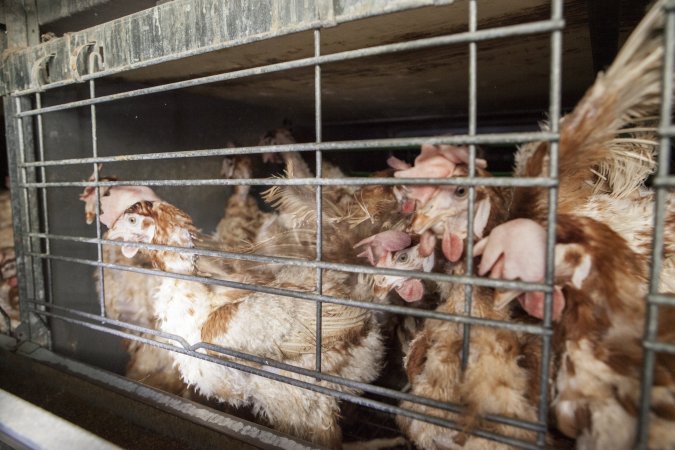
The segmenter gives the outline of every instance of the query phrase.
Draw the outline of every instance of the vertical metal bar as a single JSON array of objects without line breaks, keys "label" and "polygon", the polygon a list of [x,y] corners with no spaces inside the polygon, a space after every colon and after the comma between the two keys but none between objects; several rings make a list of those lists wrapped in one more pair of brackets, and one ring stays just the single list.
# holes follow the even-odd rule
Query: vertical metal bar
[{"label": "vertical metal bar", "polygon": [[[550,83],[549,100],[549,113],[551,132],[559,133],[561,89],[562,53],[562,31],[552,31],[551,38]],[[555,244],[556,238],[557,206],[558,188],[552,186],[549,190],[549,203],[547,233],[547,246],[545,283],[553,287],[554,281]],[[548,413],[548,386],[551,352],[551,335],[545,334],[542,338],[542,358],[540,372],[540,382],[539,422],[547,425]],[[550,157],[549,176],[558,179],[559,136],[558,139],[550,142]],[[545,294],[545,302],[543,324],[548,330],[552,328],[552,316],[553,292]],[[563,0],[551,0],[551,20],[563,20]],[[537,440],[537,444],[544,448],[546,444],[546,432],[539,432]]]},{"label": "vertical metal bar", "polygon": [[[21,151],[23,147],[22,143],[21,120],[15,117],[16,113],[21,109],[19,98],[14,99],[6,95],[3,100],[6,120],[6,134],[10,180],[11,201],[14,232],[14,240],[18,281],[20,313],[20,319],[22,323],[28,323],[27,301],[28,297],[26,253],[25,241],[26,231],[25,217],[22,211],[19,164]],[[27,336],[19,336],[30,340],[30,327],[27,327]]]},{"label": "vertical metal bar", "polygon": [[[469,107],[468,132],[469,136],[475,136],[477,128],[477,42],[469,42]],[[473,276],[473,230],[476,190],[475,186],[470,186],[468,200],[467,229],[466,260],[466,275]],[[469,359],[470,345],[470,326],[467,322],[463,327],[462,369],[466,369]],[[477,0],[469,0],[469,32],[475,32],[477,28]],[[465,288],[465,297],[464,314],[470,317],[472,308],[473,285],[467,284]],[[476,145],[470,144],[469,149],[469,177],[475,176]]]},{"label": "vertical metal bar", "polygon": [[[43,118],[41,114],[36,115],[37,128],[38,148],[40,161],[45,161],[44,139],[43,126]],[[40,191],[42,211],[42,219],[45,234],[50,234],[49,225],[49,221],[47,195],[47,189],[45,188]],[[45,262],[46,271],[47,301],[53,302],[52,281],[52,261],[48,258]],[[51,255],[51,239],[45,238],[45,250],[46,254]],[[36,108],[42,108],[41,94],[35,93]],[[46,171],[44,166],[40,166],[40,177],[43,182],[46,181]]]},{"label": "vertical metal bar", "polygon": [[[321,84],[321,68],[319,64],[315,64],[315,141],[319,144],[322,140],[322,125]],[[316,185],[316,192],[316,261],[322,261],[322,186]],[[322,323],[322,302],[318,301],[316,305],[316,371],[321,372]],[[316,149],[315,154],[316,164],[315,171],[317,180],[322,178],[322,152]],[[322,269],[316,268],[316,293],[322,295],[322,283],[323,273]],[[314,48],[316,57],[320,56],[320,29],[314,30]]]},{"label": "vertical metal bar", "polygon": [[[97,133],[96,110],[96,105],[92,104],[90,107],[90,114],[92,141],[92,155],[95,159],[98,155],[97,146]],[[102,266],[98,266],[99,280],[99,296],[100,316],[106,317],[105,294],[104,271]],[[101,240],[100,205],[100,187],[96,185],[95,189],[96,209],[95,207],[96,218],[96,227],[97,239]],[[97,260],[99,263],[103,262],[103,254],[101,241],[97,242]],[[95,83],[93,79],[89,81],[90,95],[91,99],[95,98]],[[98,164],[94,163],[94,181],[99,182],[99,169]]]},{"label": "vertical metal bar", "polygon": [[[37,196],[37,188],[22,188],[19,193],[23,199],[22,210],[26,232],[39,232],[39,222]],[[40,258],[36,258],[27,255],[26,262],[27,266],[27,293],[30,298],[44,300],[44,280],[42,272],[42,262]],[[19,118],[19,142],[20,146],[19,161],[22,163],[35,161],[34,139],[32,121],[25,118]],[[35,167],[23,167],[20,173],[20,179],[23,183],[36,182]],[[40,239],[25,236],[25,248],[29,253],[40,247]],[[21,99],[17,99],[17,111],[24,106],[30,107],[30,101],[26,96]]]},{"label": "vertical metal bar", "polygon": [[[21,208],[19,214],[21,215],[24,234],[22,237],[24,241],[24,249],[29,253],[33,252],[32,243],[31,239],[26,235],[31,229],[28,208],[29,199],[28,188],[23,187],[13,194],[24,200],[20,202]],[[29,134],[25,133],[25,127],[24,118],[17,118],[18,140],[18,160],[22,167],[16,175],[22,185],[27,182],[27,170],[23,165],[26,161],[26,139]],[[26,255],[25,259],[26,269],[26,292],[29,299],[34,296],[35,281],[32,266],[28,261],[29,256]],[[21,112],[22,108],[22,104],[27,100],[23,98],[15,98],[16,112]],[[33,282],[27,282],[31,278]]]},{"label": "vertical metal bar", "polygon": [[[27,294],[29,299],[36,299],[40,301],[45,301],[45,278],[43,272],[43,260],[26,254],[27,272]],[[22,211],[25,216],[26,231],[32,233],[40,232],[40,220],[37,188],[22,188],[20,192],[24,200]],[[29,118],[21,118],[20,123],[20,147],[21,151],[19,156],[22,163],[35,161],[36,153],[34,135],[33,120],[25,120]],[[27,326],[31,328],[31,340],[45,346],[49,346],[48,333],[38,317],[29,315],[29,322]],[[20,174],[24,183],[35,183],[37,169],[33,167],[24,167]],[[27,251],[32,253],[41,247],[41,239],[28,235],[25,239]],[[31,100],[27,97],[23,97],[20,102],[21,107],[31,107]]]},{"label": "vertical metal bar", "polygon": [[[26,97],[11,98],[6,95],[4,105],[7,120],[6,124],[8,148],[8,156],[11,178],[11,189],[17,271],[19,278],[19,299],[22,331],[18,331],[19,338],[38,342],[46,346],[50,346],[49,333],[41,325],[41,321],[28,313],[28,299],[44,300],[45,294],[44,279],[42,271],[42,261],[38,258],[29,257],[28,254],[41,245],[40,239],[28,237],[30,232],[39,231],[39,217],[37,191],[32,195],[29,188],[20,188],[20,183],[35,182],[36,168],[23,168],[19,170],[19,164],[35,161],[33,124],[32,120],[25,120],[16,116],[23,110],[31,109],[30,99]],[[10,43],[17,47],[36,45],[39,41],[39,34],[35,0],[18,1],[12,0],[7,4],[9,37]]]},{"label": "vertical metal bar", "polygon": [[[667,192],[665,187],[659,185],[656,189],[654,211],[654,232],[649,294],[646,311],[643,346],[644,352],[644,358],[641,388],[640,411],[635,448],[647,448],[649,437],[649,421],[651,405],[651,391],[654,377],[655,351],[644,345],[647,342],[656,340],[658,331],[659,306],[652,301],[652,296],[659,294],[660,274],[663,262],[664,224]],[[664,129],[671,126],[673,81],[672,76],[675,66],[675,10],[667,10],[666,14],[663,70],[662,79],[660,128]],[[671,138],[663,134],[660,139],[658,176],[664,178],[669,175],[671,156]]]}]

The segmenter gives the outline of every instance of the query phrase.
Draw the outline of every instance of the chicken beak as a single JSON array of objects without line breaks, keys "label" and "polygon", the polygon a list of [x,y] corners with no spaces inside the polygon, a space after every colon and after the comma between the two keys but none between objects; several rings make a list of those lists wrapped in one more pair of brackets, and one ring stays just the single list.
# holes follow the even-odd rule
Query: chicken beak
[{"label": "chicken beak", "polygon": [[523,291],[511,290],[495,290],[494,299],[494,309],[501,310],[508,306],[513,300],[523,293]]},{"label": "chicken beak", "polygon": [[415,216],[409,228],[411,231],[417,234],[421,234],[429,228],[430,217],[424,214],[418,212]]},{"label": "chicken beak", "polygon": [[[107,239],[112,240],[117,240],[133,242],[139,242],[128,238],[123,231],[120,231],[115,228],[113,228],[108,231]],[[129,246],[121,246],[120,249],[123,255],[128,258],[133,258],[137,254],[141,247]]]},{"label": "chicken beak", "polygon": [[107,233],[107,239],[110,240],[118,240],[122,237],[122,233],[114,227],[110,229],[109,229]]}]

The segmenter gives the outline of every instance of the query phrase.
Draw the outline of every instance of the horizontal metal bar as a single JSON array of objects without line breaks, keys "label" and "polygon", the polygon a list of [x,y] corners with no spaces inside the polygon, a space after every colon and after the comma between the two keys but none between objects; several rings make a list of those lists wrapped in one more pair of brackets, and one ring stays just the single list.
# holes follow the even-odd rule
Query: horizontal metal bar
[{"label": "horizontal metal bar", "polygon": [[[99,315],[92,314],[36,300],[28,300],[29,303],[46,307],[86,318],[99,323],[107,324],[166,339],[176,341],[187,350],[195,351],[202,348],[229,356],[260,364],[266,365],[298,374],[356,389],[400,401],[408,401],[455,413],[461,414],[465,412],[466,408],[460,405],[443,402],[429,398],[406,393],[345,378],[299,367],[277,361],[203,342],[191,345],[180,336],[158,330],[143,327],[129,323],[107,318],[103,318]],[[542,425],[528,421],[507,417],[492,415],[487,415],[482,418],[493,422],[535,431],[546,430]],[[136,334],[129,339],[137,340]],[[155,345],[154,341],[150,341],[149,345]]]},{"label": "horizontal metal bar", "polygon": [[[448,428],[464,431],[462,425],[454,421],[446,420],[436,417],[423,414],[410,410],[394,406],[378,401],[308,382],[231,361],[218,358],[205,354],[165,344],[128,333],[111,329],[97,324],[85,322],[45,311],[36,310],[35,313],[92,329],[124,338],[130,339],[160,348],[194,357],[244,372],[260,376],[330,396],[364,406],[370,407],[385,412],[404,415],[411,418],[424,421]],[[469,433],[477,436],[495,440],[524,448],[530,448],[537,449],[538,447],[528,442],[479,429],[473,429]],[[317,377],[318,373],[310,371],[312,377]],[[273,361],[262,359],[271,363]]]},{"label": "horizontal metal bar", "polygon": [[660,352],[664,353],[675,354],[675,343],[669,343],[649,341],[644,341],[643,344],[646,349],[652,350],[656,352]]},{"label": "horizontal metal bar", "polygon": [[[254,76],[294,69],[310,67],[317,65],[394,53],[469,42],[476,42],[507,37],[548,32],[563,29],[564,21],[546,20],[542,21],[494,28],[471,32],[421,39],[400,43],[389,44],[306,58],[207,76],[114,94],[47,107],[33,109],[17,113],[15,117],[24,117],[47,113],[130,98],[157,93]],[[16,93],[12,96],[22,95]]]},{"label": "horizontal metal bar", "polygon": [[670,126],[666,127],[662,127],[658,129],[658,134],[662,137],[675,137],[675,126]]},{"label": "horizontal metal bar", "polygon": [[669,306],[675,306],[675,295],[670,294],[649,294],[648,297],[648,301],[655,304]]},{"label": "horizontal metal bar", "polygon": [[653,186],[656,187],[661,187],[670,188],[675,187],[675,176],[670,175],[672,176],[658,176],[653,179]]},{"label": "horizontal metal bar", "polygon": [[468,284],[487,287],[515,290],[553,292],[552,288],[546,284],[495,279],[471,276],[463,276],[417,271],[338,263],[279,256],[273,256],[233,252],[200,248],[192,248],[153,244],[119,241],[104,239],[57,235],[44,233],[28,233],[29,237],[95,244],[102,244],[120,247],[124,246],[154,250],[170,250],[178,253],[257,262],[304,267],[311,269],[323,269],[355,273],[363,273],[377,275],[385,275],[411,277],[444,283]]},{"label": "horizontal metal bar", "polygon": [[264,146],[255,146],[231,148],[227,147],[221,148],[137,154],[64,159],[60,160],[38,161],[20,163],[19,167],[55,166],[148,160],[157,160],[220,156],[230,156],[246,154],[297,152],[311,151],[364,150],[390,150],[394,148],[418,147],[423,144],[476,145],[503,144],[514,144],[541,141],[554,141],[558,139],[558,134],[543,131],[533,132],[499,133],[482,134],[473,136],[465,135],[381,139],[336,141]]},{"label": "horizontal metal bar", "polygon": [[397,178],[351,177],[349,178],[284,178],[234,179],[199,179],[147,180],[103,181],[97,182],[85,181],[42,182],[20,183],[19,187],[28,189],[41,188],[107,186],[230,186],[236,185],[259,186],[354,186],[377,185],[420,185],[465,186],[516,187],[554,187],[558,184],[557,180],[550,178],[471,177],[429,178]]},{"label": "horizontal metal bar", "polygon": [[363,301],[359,301],[286,289],[255,285],[231,281],[188,275],[165,272],[157,270],[107,263],[101,263],[84,259],[32,252],[28,255],[35,257],[119,270],[139,273],[156,276],[161,276],[206,284],[233,288],[312,301],[336,304],[365,309],[447,321],[455,323],[468,323],[478,326],[485,326],[503,329],[516,332],[523,332],[538,335],[551,335],[553,331],[539,326],[473,317],[467,317],[392,305],[384,305]]}]

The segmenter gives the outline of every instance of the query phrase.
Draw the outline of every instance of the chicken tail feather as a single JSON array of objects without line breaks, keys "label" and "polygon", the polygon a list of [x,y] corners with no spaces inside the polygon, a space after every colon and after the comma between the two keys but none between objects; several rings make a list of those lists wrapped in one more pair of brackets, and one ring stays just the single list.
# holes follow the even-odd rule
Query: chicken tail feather
[{"label": "chicken tail feather", "polygon": [[[630,36],[607,71],[599,74],[594,84],[586,93],[575,109],[562,120],[560,131],[560,179],[573,189],[581,189],[588,184],[588,168],[600,168],[597,184],[604,184],[602,176],[614,172],[616,168],[623,178],[610,186],[620,197],[636,183],[641,183],[654,168],[653,143],[635,140],[629,145],[621,145],[627,131],[625,127],[658,115],[661,101],[662,68],[664,48],[664,0],[658,0]],[[628,131],[629,139],[634,136]]]}]

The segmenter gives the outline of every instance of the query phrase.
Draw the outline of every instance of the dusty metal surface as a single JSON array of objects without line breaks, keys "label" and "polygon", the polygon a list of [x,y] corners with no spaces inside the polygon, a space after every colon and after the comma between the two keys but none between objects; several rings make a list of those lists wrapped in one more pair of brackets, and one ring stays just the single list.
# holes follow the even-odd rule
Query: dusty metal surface
[{"label": "dusty metal surface", "polygon": [[[12,54],[5,65],[4,75],[8,82],[7,90],[14,91],[38,87],[37,83],[31,79],[31,70],[42,58],[50,57],[50,83],[70,83],[86,74],[85,66],[78,67],[74,62],[85,45],[93,42],[104,49],[106,65],[104,74],[110,74],[167,60],[172,60],[236,45],[322,26],[323,27],[360,17],[451,1],[411,0],[392,3],[381,0],[362,0],[358,2],[351,2],[347,8],[341,8],[340,3],[329,0],[314,2],[299,0],[276,2],[241,3],[222,0],[177,0],[82,31],[69,34],[40,45],[18,51]],[[343,15],[336,15],[334,10],[343,11]]]},{"label": "dusty metal surface", "polygon": [[24,47],[27,45],[35,45],[39,43],[38,31],[37,14],[35,0],[29,0],[25,2],[21,0],[7,0],[4,2],[4,12],[3,17],[7,30],[7,36],[8,40],[7,45],[9,48]]},{"label": "dusty metal surface", "polygon": [[155,6],[160,2],[156,0],[136,0],[130,1],[108,0],[37,0],[38,21],[41,26],[49,24],[48,30],[61,34],[57,31],[70,32],[77,31]]},{"label": "dusty metal surface", "polygon": [[[313,56],[312,28],[322,28],[321,55],[328,55],[355,49],[467,31],[468,1],[400,1],[392,2],[359,0],[263,3],[255,8],[241,8],[238,3],[200,0],[193,2],[179,0],[12,54],[5,64],[5,76],[10,90],[38,89],[41,82],[32,75],[41,64],[49,66],[49,78],[44,89],[104,75],[151,85],[293,61]],[[376,118],[386,120],[417,115],[453,116],[466,113],[469,52],[468,45],[455,44],[352,61],[338,61],[322,66],[323,123]],[[477,113],[502,111],[547,109],[550,53],[547,32],[514,39],[494,39],[476,44]],[[239,102],[266,107],[270,101],[288,106],[296,120],[311,120],[314,113],[312,91],[314,72],[310,66],[280,73],[270,73],[191,88],[195,92],[215,97],[226,102]],[[566,76],[562,78],[563,105],[573,105],[594,78],[586,2],[582,0],[567,0],[565,4],[565,24],[562,52]],[[478,3],[476,18],[478,31],[545,20],[550,14],[549,0],[516,0],[509,2],[486,0]],[[90,75],[84,61],[94,49],[105,58],[105,68]],[[631,11],[620,23],[623,34],[635,23],[640,14]]]},{"label": "dusty metal surface", "polygon": [[[298,60],[313,56],[312,28],[322,27],[321,55],[385,44],[467,31],[468,1],[368,1],[364,0],[311,2],[311,7],[301,2],[280,2],[253,9],[241,9],[233,2],[206,1],[186,2],[181,0],[172,2],[13,54],[4,65],[5,77],[11,90],[36,89],[39,82],[31,75],[41,63],[49,66],[48,88],[105,75],[150,85]],[[363,60],[335,62],[322,67],[323,123],[379,118],[383,120],[420,115],[454,116],[467,113],[468,45],[446,45],[419,51],[377,56]],[[480,115],[487,111],[547,110],[550,52],[547,32],[514,39],[495,39],[477,44],[477,108]],[[240,102],[265,107],[271,101],[288,106],[297,121],[311,120],[315,111],[311,87],[314,81],[313,68],[307,67],[281,73],[270,73],[244,79],[235,79],[190,89],[229,102]],[[565,4],[565,28],[562,41],[563,62],[566,71],[562,81],[563,105],[573,105],[594,78],[586,2],[582,0],[567,0]],[[509,2],[486,0],[478,3],[477,30],[528,23],[546,19],[550,14],[549,0],[516,0]],[[89,75],[84,61],[92,49],[102,52],[106,67],[94,74]],[[623,36],[640,16],[633,6],[620,23]]]},{"label": "dusty metal surface", "polygon": [[92,434],[1,389],[0,391],[0,440],[13,446],[19,444],[31,449],[54,450],[68,448],[85,448],[93,450],[116,449],[120,448]]}]

